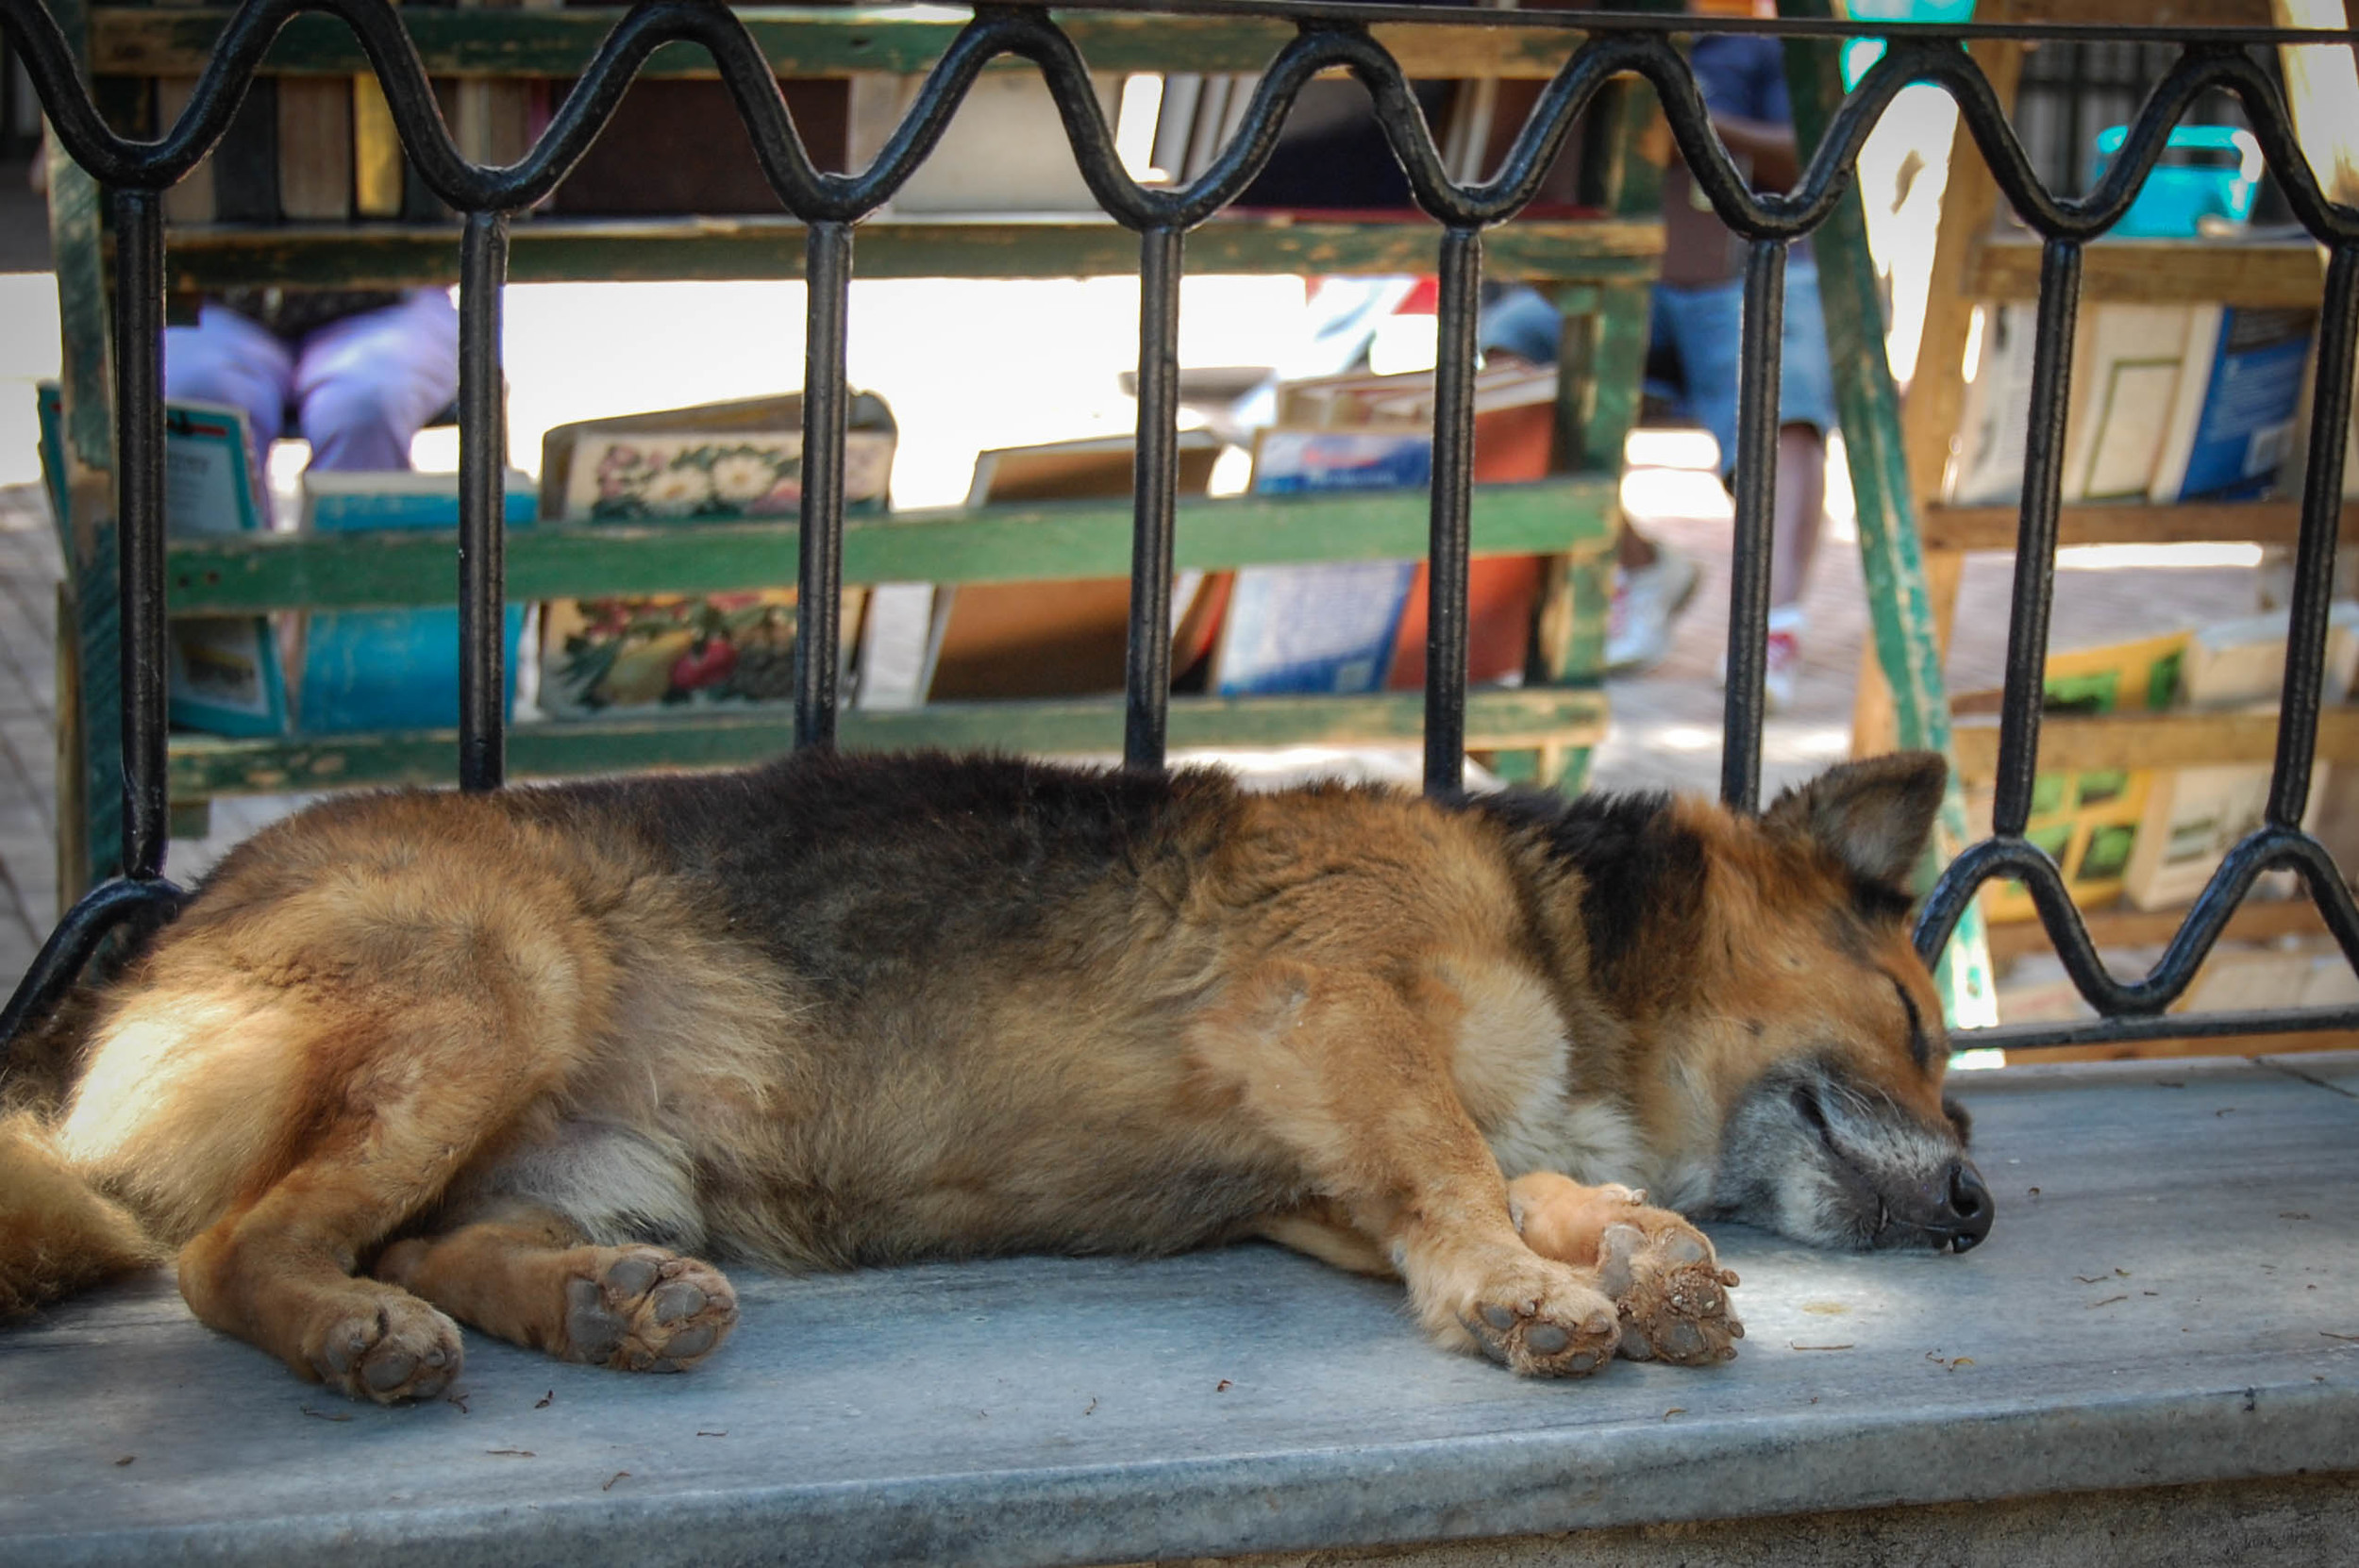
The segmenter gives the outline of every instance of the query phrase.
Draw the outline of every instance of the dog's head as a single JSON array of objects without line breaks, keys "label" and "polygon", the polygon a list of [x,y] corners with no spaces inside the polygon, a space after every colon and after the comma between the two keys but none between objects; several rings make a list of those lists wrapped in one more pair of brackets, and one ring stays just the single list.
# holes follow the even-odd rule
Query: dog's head
[{"label": "dog's head", "polygon": [[1717,859],[1714,917],[1732,955],[1698,1034],[1725,1053],[1716,1160],[1709,1204],[1714,1210],[1824,1245],[1970,1250],[1990,1231],[1994,1201],[1966,1152],[1969,1118],[1941,1092],[1949,1049],[1937,992],[1909,940],[1912,876],[1932,834],[1947,774],[1938,756],[1907,753],[1837,768],[1780,798],[1757,823],[1732,823],[1730,852]]},{"label": "dog's head", "polygon": [[1650,1143],[1668,1166],[1667,1197],[1689,1209],[1753,1223],[1812,1243],[1847,1247],[1972,1248],[1991,1228],[1993,1200],[1966,1152],[1967,1118],[1941,1091],[1949,1049],[1937,993],[1908,940],[1912,875],[1930,840],[1947,775],[1938,756],[1905,753],[1835,768],[1750,818],[1695,801],[1633,800],[1598,808],[1574,858],[1584,869],[1583,915],[1593,978],[1634,1033],[1630,1090]]}]

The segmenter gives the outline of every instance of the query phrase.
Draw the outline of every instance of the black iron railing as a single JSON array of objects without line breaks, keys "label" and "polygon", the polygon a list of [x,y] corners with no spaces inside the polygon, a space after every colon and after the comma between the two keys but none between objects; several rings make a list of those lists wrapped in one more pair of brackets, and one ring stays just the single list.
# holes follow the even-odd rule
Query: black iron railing
[{"label": "black iron railing", "polygon": [[[228,24],[178,123],[153,143],[115,136],[81,87],[67,42],[38,0],[0,0],[0,26],[23,58],[66,154],[109,191],[114,232],[116,501],[123,618],[125,870],[68,912],[0,1019],[0,1042],[49,1006],[111,928],[179,901],[161,873],[166,837],[161,354],[164,282],[160,196],[216,142],[278,29],[303,10],[341,17],[365,48],[411,162],[441,201],[461,213],[460,769],[463,789],[496,788],[503,777],[500,315],[509,218],[548,194],[590,145],[653,50],[677,40],[710,51],[784,209],[807,226],[808,325],[795,743],[833,744],[845,409],[845,331],[857,223],[886,201],[932,149],[979,70],[1001,54],[1029,59],[1046,78],[1094,199],[1140,239],[1142,286],[1132,581],[1125,755],[1131,767],[1163,764],[1176,471],[1178,293],[1185,237],[1237,195],[1266,162],[1295,94],[1320,71],[1347,68],[1364,84],[1419,206],[1439,224],[1439,344],[1432,478],[1426,742],[1427,787],[1452,790],[1462,779],[1475,329],[1484,233],[1530,202],[1577,118],[1609,79],[1632,73],[1652,85],[1697,186],[1747,243],[1723,798],[1740,809],[1757,809],[1782,288],[1788,245],[1824,224],[1847,191],[1862,143],[1893,95],[1915,80],[1937,83],[1953,96],[2000,190],[2046,246],[1993,835],[1954,861],[1925,902],[1916,939],[1929,963],[1940,952],[1980,882],[2000,874],[2025,881],[2069,973],[2104,1019],[2063,1029],[1983,1031],[1966,1039],[2016,1045],[2359,1026],[2359,1008],[2164,1017],[2262,870],[2296,868],[2347,957],[2359,967],[2359,909],[2326,850],[2300,827],[2317,738],[2359,304],[2359,211],[2326,199],[2297,145],[2279,89],[2242,49],[2337,37],[2269,28],[2103,28],[2057,24],[1887,27],[1822,20],[1700,23],[1681,16],[1318,3],[1105,4],[1084,8],[1210,12],[1291,20],[1298,29],[1264,72],[1234,140],[1198,180],[1180,188],[1146,188],[1126,175],[1077,48],[1044,9],[979,6],[870,169],[842,175],[814,168],[763,58],[739,19],[715,0],[650,0],[618,23],[528,156],[507,168],[472,165],[455,148],[418,56],[387,0],[248,0]],[[2036,753],[2082,247],[2121,219],[2180,116],[2212,90],[2239,99],[2298,222],[2331,252],[2324,303],[2276,762],[2266,825],[2231,852],[2154,971],[2128,985],[2106,974],[2051,859],[2025,840]],[[1755,193],[1721,145],[1674,37],[1709,27],[1801,37],[1884,36],[1888,50],[1841,106],[1793,192]],[[1960,44],[1979,37],[2168,42],[2178,58],[2148,96],[2108,174],[2084,199],[2060,199],[2037,178],[1988,81]],[[1367,29],[1385,21],[1542,28],[1584,35],[1488,181],[1453,183],[1400,67]]]}]

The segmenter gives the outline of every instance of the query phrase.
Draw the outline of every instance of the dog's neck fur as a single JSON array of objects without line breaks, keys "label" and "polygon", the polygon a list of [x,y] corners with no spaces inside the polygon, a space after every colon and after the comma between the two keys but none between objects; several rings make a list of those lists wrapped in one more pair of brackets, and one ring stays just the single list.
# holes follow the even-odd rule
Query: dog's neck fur
[{"label": "dog's neck fur", "polygon": [[[1684,1148],[1674,1128],[1696,1119],[1687,1113],[1665,1120],[1658,1112],[1701,1093],[1696,1086],[1653,1086],[1669,1093],[1643,1093],[1636,1080],[1665,1057],[1654,1046],[1662,1029],[1678,1026],[1677,1006],[1708,927],[1706,847],[1671,795],[1661,793],[1590,795],[1573,799],[1536,791],[1468,797],[1463,804],[1500,827],[1522,883],[1536,958],[1555,987],[1560,1016],[1583,1020],[1545,1138],[1547,1165],[1587,1182],[1619,1181],[1653,1189],[1660,1200],[1701,1195],[1713,1180],[1712,1150]],[[1497,1148],[1505,1167],[1517,1163],[1513,1146]]]},{"label": "dog's neck fur", "polygon": [[1593,998],[1635,1030],[1658,1024],[1681,987],[1673,969],[1689,959],[1705,935],[1707,849],[1667,793],[1633,793],[1564,797],[1535,792],[1512,792],[1467,800],[1466,805],[1501,826],[1527,889],[1531,916],[1551,973],[1578,975]]}]

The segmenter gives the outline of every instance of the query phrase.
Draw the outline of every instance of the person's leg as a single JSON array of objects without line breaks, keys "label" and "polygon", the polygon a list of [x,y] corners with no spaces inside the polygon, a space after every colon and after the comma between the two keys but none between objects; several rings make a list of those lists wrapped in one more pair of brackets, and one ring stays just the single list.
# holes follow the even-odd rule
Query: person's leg
[{"label": "person's leg", "polygon": [[167,400],[220,403],[242,410],[247,419],[252,447],[250,454],[257,475],[264,472],[268,445],[282,433],[293,380],[293,357],[284,342],[257,323],[221,307],[207,305],[194,326],[167,326],[164,346],[164,390]]},{"label": "person's leg", "polygon": [[[1832,376],[1815,265],[1804,259],[1788,265],[1781,346],[1778,480],[1773,501],[1770,611],[1766,693],[1772,710],[1788,707],[1795,697],[1805,626],[1802,597],[1823,525],[1825,432],[1835,425]],[[1732,479],[1736,458],[1737,400],[1743,286],[1741,281],[1698,289],[1668,291],[1674,308],[1667,311],[1687,376],[1687,407],[1719,442],[1723,483]]]},{"label": "person's leg", "polygon": [[1771,593],[1772,607],[1799,610],[1824,522],[1826,434],[1837,425],[1832,369],[1815,262],[1800,259],[1789,265],[1785,286],[1780,391],[1781,427]]},{"label": "person's leg", "polygon": [[1808,424],[1789,423],[1781,427],[1770,592],[1772,609],[1800,606],[1824,521],[1826,442],[1817,427]]},{"label": "person's leg", "polygon": [[456,394],[458,378],[458,318],[448,295],[438,289],[416,292],[400,304],[342,320],[309,335],[302,343],[294,375],[302,435],[312,444],[312,465],[326,471],[398,471],[410,469],[410,440]]},{"label": "person's leg", "polygon": [[[1825,432],[1835,426],[1832,375],[1814,264],[1799,260],[1788,267],[1782,338],[1778,482],[1773,509],[1772,607],[1799,606],[1823,524]],[[1659,309],[1673,334],[1687,378],[1685,409],[1710,431],[1718,444],[1723,482],[1732,480],[1736,463],[1737,401],[1743,284],[1733,281],[1701,288],[1660,291]]]},{"label": "person's leg", "polygon": [[1625,520],[1616,539],[1616,566],[1627,572],[1645,571],[1656,565],[1661,556],[1660,547]]},{"label": "person's leg", "polygon": [[1536,289],[1525,284],[1508,290],[1481,308],[1478,325],[1478,348],[1487,359],[1501,352],[1536,365],[1557,364],[1561,355],[1564,317],[1553,303]]},{"label": "person's leg", "polygon": [[[1661,661],[1670,651],[1673,624],[1691,600],[1702,575],[1699,564],[1681,551],[1648,537],[1626,519],[1616,536],[1616,581],[1609,609],[1605,654],[1607,671],[1614,674],[1638,674]],[[1650,342],[1648,359],[1678,357],[1682,340],[1695,329],[1687,318],[1696,308],[1698,292],[1658,286],[1653,292],[1649,318]],[[1707,297],[1700,307],[1709,311],[1713,304]]]}]

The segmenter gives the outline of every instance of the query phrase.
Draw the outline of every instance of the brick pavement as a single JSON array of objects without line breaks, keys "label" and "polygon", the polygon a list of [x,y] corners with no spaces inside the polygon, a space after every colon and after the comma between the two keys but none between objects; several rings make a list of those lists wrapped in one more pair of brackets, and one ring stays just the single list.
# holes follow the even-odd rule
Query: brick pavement
[{"label": "brick pavement", "polygon": [[56,685],[54,659],[55,592],[61,570],[59,548],[45,504],[33,487],[0,487],[0,976],[21,973],[58,915],[55,853]]}]

